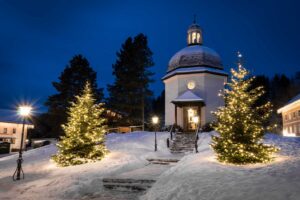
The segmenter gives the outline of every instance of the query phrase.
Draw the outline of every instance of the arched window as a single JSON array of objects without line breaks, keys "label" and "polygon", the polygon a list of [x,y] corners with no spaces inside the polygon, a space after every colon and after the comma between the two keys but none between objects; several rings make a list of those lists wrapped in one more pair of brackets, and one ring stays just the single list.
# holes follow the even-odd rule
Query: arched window
[{"label": "arched window", "polygon": [[197,33],[197,43],[200,43],[200,33]]},{"label": "arched window", "polygon": [[192,32],[192,43],[197,43],[197,41],[196,32]]}]

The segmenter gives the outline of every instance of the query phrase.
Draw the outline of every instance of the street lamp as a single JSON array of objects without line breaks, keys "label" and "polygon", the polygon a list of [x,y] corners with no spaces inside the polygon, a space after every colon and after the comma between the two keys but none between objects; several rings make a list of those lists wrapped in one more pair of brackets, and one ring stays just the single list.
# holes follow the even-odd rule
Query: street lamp
[{"label": "street lamp", "polygon": [[155,132],[155,143],[154,148],[155,146],[155,151],[157,151],[157,138],[156,131],[156,127],[158,123],[159,119],[157,116],[153,116],[155,117],[152,117],[152,123],[153,123],[155,127],[154,126]]},{"label": "street lamp", "polygon": [[23,105],[24,106],[19,106],[18,110],[18,114],[21,116],[23,120],[22,131],[21,139],[21,143],[19,151],[19,156],[17,162],[17,168],[14,173],[13,176],[13,181],[20,180],[21,176],[21,172],[22,173],[22,177],[24,180],[24,173],[22,167],[23,157],[22,159],[23,145],[24,137],[24,133],[26,118],[28,118],[30,116],[32,108],[31,106]]},{"label": "street lamp", "polygon": [[192,119],[196,126],[195,129],[196,127],[195,136],[195,152],[198,153],[198,129],[199,117],[198,116],[194,116]]}]

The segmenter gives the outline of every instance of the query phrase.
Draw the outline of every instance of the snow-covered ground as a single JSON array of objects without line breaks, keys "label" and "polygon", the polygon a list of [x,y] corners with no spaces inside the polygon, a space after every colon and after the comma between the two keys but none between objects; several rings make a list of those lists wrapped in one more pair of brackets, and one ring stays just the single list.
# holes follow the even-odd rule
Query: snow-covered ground
[{"label": "snow-covered ground", "polygon": [[[300,200],[300,138],[285,138],[270,134],[266,138],[266,142],[275,144],[281,147],[281,151],[273,163],[266,165],[261,164],[257,165],[237,166],[219,164],[214,158],[213,153],[209,146],[211,133],[205,133],[200,136],[199,145],[199,153],[187,155],[178,163],[161,174],[154,186],[140,199],[149,200],[157,200],[162,199],[177,200],[220,200],[235,200],[239,199],[250,200],[274,200]],[[117,176],[121,174],[144,173],[143,169],[148,163],[145,158],[167,157],[166,158],[174,157],[166,147],[166,138],[170,135],[166,133],[158,133],[158,151],[154,153],[154,133],[148,132],[136,132],[128,134],[111,134],[107,136],[107,145],[110,152],[102,161],[83,165],[60,168],[50,161],[50,156],[57,151],[54,144],[26,152],[25,151],[23,168],[26,176],[24,180],[13,182],[11,178],[16,166],[17,155],[0,158],[0,200],[22,199],[27,200],[91,199],[126,199],[122,193],[111,196],[108,191],[102,188],[102,178]],[[135,194],[132,194],[132,199],[135,199]]]},{"label": "snow-covered ground", "polygon": [[208,144],[210,143],[210,134],[204,133],[199,140],[200,146],[199,153],[186,156],[174,167],[162,174],[159,179],[142,199],[147,200],[231,200],[300,200],[300,138],[285,138],[272,134],[268,134],[265,139],[266,143],[271,143],[279,146],[281,150],[274,162],[266,165],[260,164],[241,166],[226,165],[218,163],[215,159],[212,151]]},{"label": "snow-covered ground", "polygon": [[130,134],[109,134],[107,137],[107,146],[110,152],[102,161],[78,166],[73,166],[64,168],[56,167],[55,163],[50,161],[50,156],[56,152],[56,146],[53,144],[37,149],[32,150],[24,153],[24,160],[23,167],[25,174],[25,179],[17,182],[13,182],[11,177],[16,167],[16,163],[17,155],[0,158],[0,200],[17,199],[29,200],[66,199],[111,199],[109,194],[106,194],[102,186],[102,178],[122,173],[143,167],[147,164],[146,158],[157,157],[164,157],[170,155],[165,143],[169,133],[158,133],[158,151],[154,153],[154,133],[148,132],[135,132]]}]

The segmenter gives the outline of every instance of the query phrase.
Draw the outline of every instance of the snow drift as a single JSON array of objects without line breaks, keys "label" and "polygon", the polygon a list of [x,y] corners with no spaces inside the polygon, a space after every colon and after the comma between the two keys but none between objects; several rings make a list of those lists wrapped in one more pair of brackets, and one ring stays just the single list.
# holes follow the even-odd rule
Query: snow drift
[{"label": "snow drift", "polygon": [[266,137],[265,142],[279,146],[281,150],[274,162],[267,164],[257,164],[242,166],[238,166],[221,164],[215,160],[214,154],[209,146],[211,135],[212,133],[203,133],[199,141],[200,145],[199,153],[186,156],[174,167],[162,174],[159,179],[142,199],[147,200],[231,200],[256,200],[260,199],[269,200],[298,200],[300,196],[300,138],[284,138],[280,136],[269,134]]}]

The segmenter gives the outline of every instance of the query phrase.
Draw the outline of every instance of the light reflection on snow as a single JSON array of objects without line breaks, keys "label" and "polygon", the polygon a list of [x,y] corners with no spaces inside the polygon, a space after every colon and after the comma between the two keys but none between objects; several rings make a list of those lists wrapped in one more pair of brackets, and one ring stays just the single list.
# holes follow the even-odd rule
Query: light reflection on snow
[{"label": "light reflection on snow", "polygon": [[259,168],[268,166],[285,162],[289,160],[292,160],[292,158],[288,156],[278,155],[280,154],[275,154],[274,156],[274,160],[272,162],[264,163],[249,164],[243,165],[239,165],[228,163],[223,163],[218,161],[214,155],[210,155],[205,157],[203,157],[203,159],[209,162],[221,165],[228,166],[246,168]]}]

